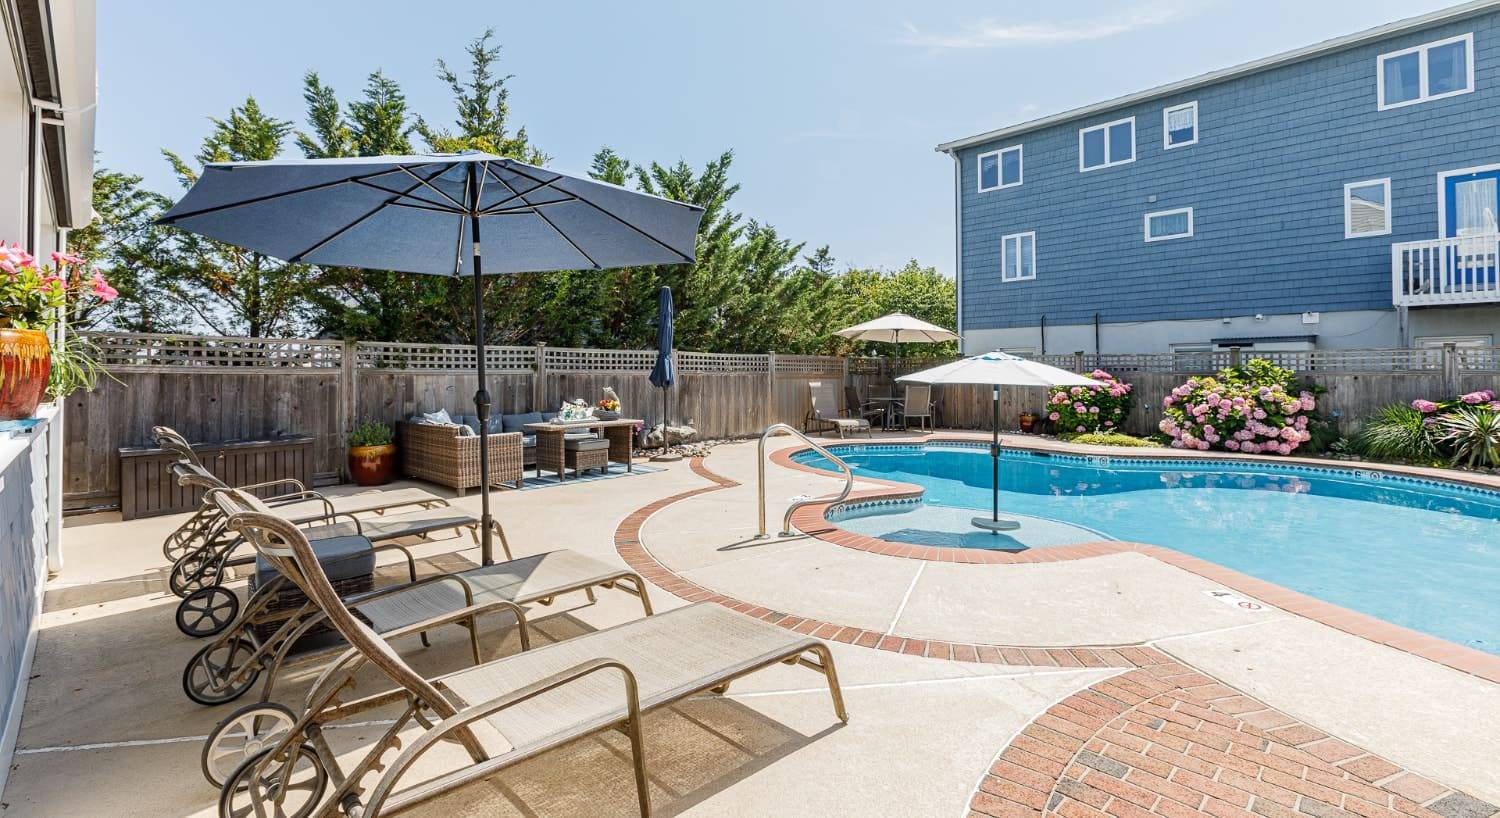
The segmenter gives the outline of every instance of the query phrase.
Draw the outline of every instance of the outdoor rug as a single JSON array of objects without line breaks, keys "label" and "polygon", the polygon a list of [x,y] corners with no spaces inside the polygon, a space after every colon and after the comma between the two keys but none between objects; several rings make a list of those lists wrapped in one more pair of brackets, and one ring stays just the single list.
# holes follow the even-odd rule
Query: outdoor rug
[{"label": "outdoor rug", "polygon": [[625,465],[620,463],[611,463],[606,474],[591,470],[581,477],[570,473],[568,479],[561,482],[556,474],[550,472],[541,477],[529,473],[524,479],[522,490],[527,490],[586,483],[596,481],[664,472],[662,468],[636,464],[633,471],[627,471]]}]

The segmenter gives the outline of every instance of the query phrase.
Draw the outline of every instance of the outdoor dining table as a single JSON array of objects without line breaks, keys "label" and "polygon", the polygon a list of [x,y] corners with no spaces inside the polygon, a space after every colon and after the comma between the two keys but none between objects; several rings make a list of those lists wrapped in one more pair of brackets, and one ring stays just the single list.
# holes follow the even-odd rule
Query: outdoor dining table
[{"label": "outdoor dining table", "polygon": [[586,430],[601,430],[609,443],[609,461],[625,463],[628,471],[633,471],[632,457],[635,428],[644,422],[639,419],[620,418],[612,420],[595,419],[571,422],[546,422],[525,424],[525,429],[536,434],[536,465],[538,477],[545,471],[556,471],[560,480],[566,480],[565,435]]},{"label": "outdoor dining table", "polygon": [[896,408],[901,405],[903,398],[892,396],[870,396],[866,401],[873,403],[883,404],[882,431],[889,431],[897,428],[895,422]]}]

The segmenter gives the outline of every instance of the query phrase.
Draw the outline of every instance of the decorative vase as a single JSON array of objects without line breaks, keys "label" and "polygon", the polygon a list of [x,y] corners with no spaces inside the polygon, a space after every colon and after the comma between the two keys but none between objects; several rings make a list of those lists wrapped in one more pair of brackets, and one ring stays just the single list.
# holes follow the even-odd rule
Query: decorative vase
[{"label": "decorative vase", "polygon": [[1036,415],[1029,413],[1022,413],[1019,417],[1020,428],[1023,433],[1032,433],[1037,419]]},{"label": "decorative vase", "polygon": [[383,485],[390,482],[395,469],[397,448],[393,443],[375,446],[350,447],[348,451],[348,467],[352,480],[359,486],[374,486]]},{"label": "decorative vase", "polygon": [[39,330],[0,328],[0,420],[15,420],[33,417],[37,407],[44,396],[51,368],[50,344],[46,332]]}]

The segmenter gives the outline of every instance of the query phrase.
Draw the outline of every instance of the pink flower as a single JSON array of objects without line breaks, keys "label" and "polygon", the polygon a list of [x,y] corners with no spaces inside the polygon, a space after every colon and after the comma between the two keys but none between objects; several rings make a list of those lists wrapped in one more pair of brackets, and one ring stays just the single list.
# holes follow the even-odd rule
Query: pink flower
[{"label": "pink flower", "polygon": [[1225,448],[1234,451],[1239,450],[1241,445],[1239,441],[1232,439],[1225,442]]},{"label": "pink flower", "polygon": [[81,265],[85,263],[81,257],[73,254],[58,252],[51,252],[51,258],[53,263],[59,266],[74,265]]},{"label": "pink flower", "polygon": [[1050,421],[1058,421],[1060,418],[1060,414],[1056,412],[1053,412],[1048,415]]},{"label": "pink flower", "polygon": [[1477,391],[1460,396],[1459,400],[1466,404],[1473,405],[1492,400],[1493,394],[1481,391]]},{"label": "pink flower", "polygon": [[95,272],[92,279],[93,283],[92,293],[101,300],[105,302],[110,302],[116,299],[120,293],[108,283],[99,272]]},{"label": "pink flower", "polygon": [[1113,427],[1114,425],[1113,421],[1106,420],[1103,425],[1106,427]]},{"label": "pink flower", "polygon": [[1418,399],[1411,402],[1411,407],[1422,413],[1427,414],[1437,411],[1438,405],[1430,401]]},{"label": "pink flower", "polygon": [[1082,433],[1086,431],[1086,427],[1082,425],[1078,425],[1076,428],[1076,432]]},{"label": "pink flower", "polygon": [[1099,414],[1099,407],[1094,406],[1088,408],[1089,414]]}]

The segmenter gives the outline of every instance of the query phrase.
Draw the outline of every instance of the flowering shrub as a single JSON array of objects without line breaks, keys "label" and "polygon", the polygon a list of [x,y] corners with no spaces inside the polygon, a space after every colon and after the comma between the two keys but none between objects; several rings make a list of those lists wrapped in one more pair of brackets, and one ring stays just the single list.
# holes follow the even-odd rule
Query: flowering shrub
[{"label": "flowering shrub", "polygon": [[1112,430],[1122,423],[1130,405],[1132,386],[1097,368],[1088,377],[1104,385],[1093,387],[1053,387],[1047,405],[1047,415],[1059,431],[1068,434],[1076,433],[1080,434]]},{"label": "flowering shrub", "polygon": [[72,298],[97,298],[107,303],[119,295],[98,272],[87,272],[83,259],[71,254],[52,253],[52,266],[43,266],[16,244],[6,246],[0,243],[0,326],[16,329],[49,329]]},{"label": "flowering shrub", "polygon": [[1427,416],[1430,421],[1435,422],[1441,416],[1463,407],[1477,407],[1500,411],[1500,402],[1492,390],[1481,390],[1469,393],[1447,401],[1437,402],[1421,399],[1413,400],[1410,407]]},{"label": "flowering shrub", "polygon": [[1171,437],[1172,447],[1205,450],[1216,448],[1250,453],[1289,454],[1312,437],[1309,427],[1316,419],[1316,398],[1311,392],[1298,388],[1293,371],[1256,358],[1243,365],[1222,370],[1214,376],[1189,379],[1164,398],[1160,430]]}]

